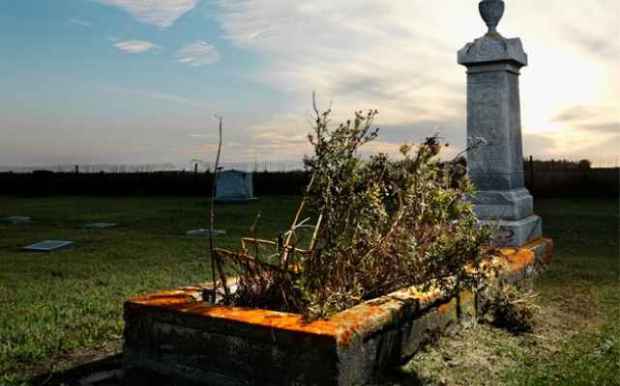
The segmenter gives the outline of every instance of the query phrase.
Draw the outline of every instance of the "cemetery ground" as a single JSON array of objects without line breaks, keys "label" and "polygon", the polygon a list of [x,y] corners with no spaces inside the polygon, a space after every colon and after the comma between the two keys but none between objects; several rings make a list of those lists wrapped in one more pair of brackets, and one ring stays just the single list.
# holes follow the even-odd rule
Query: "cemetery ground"
[{"label": "cemetery ground", "polygon": [[[26,198],[0,197],[0,216],[22,215],[32,217],[31,224],[0,224],[0,385],[71,383],[77,373],[90,367],[118,368],[122,343],[122,304],[129,296],[211,280],[207,238],[186,237],[186,230],[208,227],[208,201],[200,198],[101,198],[75,197]],[[536,212],[543,217],[545,235],[554,239],[556,247],[553,264],[535,282],[540,308],[533,331],[519,335],[482,324],[469,324],[454,329],[420,352],[406,365],[387,375],[382,385],[451,384],[470,385],[522,384],[543,385],[574,384],[620,385],[620,296],[618,242],[618,202],[610,199],[572,198],[568,199],[536,199]],[[259,236],[272,238],[288,226],[299,197],[263,197],[258,201],[243,205],[218,205],[216,227],[228,232],[216,238],[218,246],[235,248],[260,210]],[[70,240],[76,242],[72,248],[46,254],[21,251],[22,246],[46,239]],[[105,229],[85,229],[82,225],[92,222],[119,223],[117,227]]]}]

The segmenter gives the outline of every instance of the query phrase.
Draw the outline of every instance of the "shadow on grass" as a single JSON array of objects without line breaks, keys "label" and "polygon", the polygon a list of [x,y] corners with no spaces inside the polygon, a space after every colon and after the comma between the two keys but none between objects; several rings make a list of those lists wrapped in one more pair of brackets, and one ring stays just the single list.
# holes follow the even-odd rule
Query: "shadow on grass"
[{"label": "shadow on grass", "polygon": [[29,380],[29,384],[39,386],[65,386],[84,385],[103,386],[122,385],[123,374],[122,367],[122,354],[115,354],[76,366],[60,372],[51,372],[39,375]]},{"label": "shadow on grass", "polygon": [[[37,376],[29,380],[28,384],[35,386],[149,386],[198,386],[197,384],[183,381],[162,375],[135,369],[127,371],[123,369],[122,354],[115,354],[58,372],[51,372]],[[384,372],[375,382],[367,386],[420,386],[428,384],[413,371],[404,371],[400,368],[395,368]]]}]

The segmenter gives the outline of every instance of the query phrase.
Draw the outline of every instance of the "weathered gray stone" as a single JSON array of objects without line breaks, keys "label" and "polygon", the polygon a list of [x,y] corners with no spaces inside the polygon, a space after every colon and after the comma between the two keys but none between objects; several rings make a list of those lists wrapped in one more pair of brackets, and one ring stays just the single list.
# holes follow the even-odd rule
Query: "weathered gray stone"
[{"label": "weathered gray stone", "polygon": [[541,235],[541,219],[533,214],[533,198],[524,186],[520,99],[519,82],[520,69],[528,64],[528,58],[523,49],[520,39],[506,39],[495,30],[504,12],[504,3],[500,0],[484,0],[479,5],[480,13],[490,30],[485,35],[468,44],[458,52],[458,63],[467,67],[467,138],[484,138],[484,145],[468,151],[468,173],[478,192],[473,199],[479,219],[487,223],[500,221],[502,232],[508,234],[503,245],[519,246]]},{"label": "weathered gray stone", "polygon": [[527,189],[521,187],[520,189],[500,191],[480,191],[471,199],[475,206],[475,211],[479,218],[484,219],[492,219],[517,220],[525,218],[529,216],[533,213],[533,198]]},{"label": "weathered gray stone", "polygon": [[46,240],[40,242],[29,245],[23,248],[24,250],[36,252],[49,252],[66,248],[71,246],[75,243],[73,241],[55,240]]},{"label": "weathered gray stone", "polygon": [[509,220],[481,220],[481,223],[498,228],[498,236],[497,241],[499,245],[506,246],[520,247],[533,240],[539,239],[542,235],[542,219],[536,215],[532,215],[525,218],[513,221]]},{"label": "weathered gray stone", "polygon": [[510,190],[522,188],[524,184],[520,108],[518,82],[517,75],[511,70],[517,68],[512,65],[502,65],[499,70],[496,65],[483,65],[475,67],[475,72],[468,71],[467,102],[467,124],[469,137],[481,137],[486,140],[486,144],[469,152],[468,157],[469,174],[477,188],[481,190]]},{"label": "weathered gray stone", "polygon": [[490,32],[495,31],[497,26],[499,22],[503,16],[505,10],[505,6],[502,0],[484,0],[479,3],[479,11],[483,19],[487,25]]},{"label": "weathered gray stone", "polygon": [[490,32],[480,38],[474,40],[474,42],[466,44],[466,46],[458,52],[458,63],[464,65],[504,62],[509,63],[511,62],[521,66],[526,66],[528,62],[527,54],[524,52],[521,40],[517,38],[506,39],[496,32]]}]

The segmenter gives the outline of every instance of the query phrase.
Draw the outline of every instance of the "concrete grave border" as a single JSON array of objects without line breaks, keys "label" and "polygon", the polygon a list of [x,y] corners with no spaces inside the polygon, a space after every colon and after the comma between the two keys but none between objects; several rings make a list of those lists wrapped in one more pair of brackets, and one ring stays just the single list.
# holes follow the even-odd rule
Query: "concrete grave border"
[{"label": "concrete grave border", "polygon": [[[414,288],[400,290],[341,312],[328,319],[304,324],[301,315],[264,310],[217,306],[201,302],[203,286],[194,286],[132,298],[125,303],[124,314],[125,322],[124,343],[125,365],[127,369],[137,368],[191,382],[210,385],[364,385],[371,381],[385,368],[402,363],[412,356],[422,345],[460,318],[473,315],[475,304],[473,293],[464,291],[450,299],[442,298],[439,293],[419,293]],[[501,250],[508,267],[505,277],[509,282],[518,282],[534,276],[536,264],[549,264],[553,251],[553,241],[541,238],[521,248],[506,248]]]}]

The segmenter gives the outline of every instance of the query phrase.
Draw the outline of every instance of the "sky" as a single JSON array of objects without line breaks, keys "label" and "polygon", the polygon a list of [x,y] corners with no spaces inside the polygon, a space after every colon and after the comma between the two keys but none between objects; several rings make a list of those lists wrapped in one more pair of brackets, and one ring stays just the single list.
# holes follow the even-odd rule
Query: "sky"
[{"label": "sky", "polygon": [[[418,142],[437,132],[451,144],[450,153],[463,148],[466,135],[466,69],[456,63],[456,51],[487,31],[477,11],[477,0],[293,0],[0,0],[0,166],[109,163],[114,164],[170,163],[189,168],[193,159],[212,160],[217,141],[217,116],[223,117],[224,135],[223,162],[257,162],[300,159],[311,150],[305,137],[311,129],[313,91],[322,109],[332,106],[334,123],[349,118],[356,109],[379,109],[376,125],[381,129],[380,136],[367,150],[395,153],[402,142]],[[524,153],[541,159],[560,158],[618,162],[620,141],[620,0],[506,0],[506,13],[498,28],[503,37],[521,37],[530,62],[520,75]]]}]

